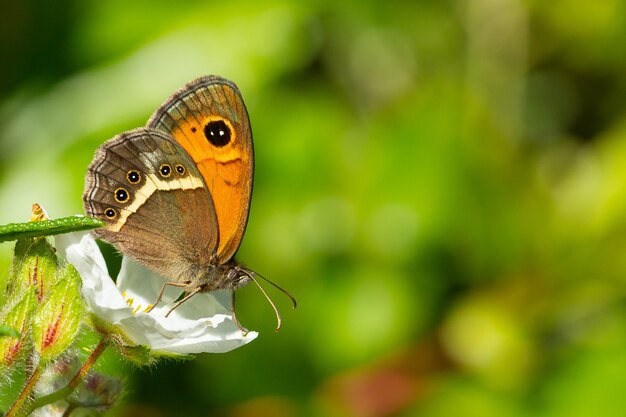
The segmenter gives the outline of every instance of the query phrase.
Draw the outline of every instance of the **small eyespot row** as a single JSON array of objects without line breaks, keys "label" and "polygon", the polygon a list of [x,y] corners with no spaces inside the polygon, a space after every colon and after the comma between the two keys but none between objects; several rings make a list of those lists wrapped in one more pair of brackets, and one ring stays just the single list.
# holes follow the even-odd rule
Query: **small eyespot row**
[{"label": "small eyespot row", "polygon": [[129,198],[129,194],[127,190],[121,187],[116,189],[114,193],[115,199],[117,202],[122,203],[126,202]]},{"label": "small eyespot row", "polygon": [[107,208],[104,212],[105,216],[110,219],[112,219],[116,217],[117,213],[114,208]]},{"label": "small eyespot row", "polygon": [[162,164],[159,169],[159,172],[162,177],[167,178],[171,175],[172,169],[170,165],[168,164]]},{"label": "small eyespot row", "polygon": [[141,180],[141,173],[135,170],[129,170],[127,174],[127,178],[128,182],[132,184],[136,184],[140,182]]},{"label": "small eyespot row", "polygon": [[183,175],[185,172],[185,167],[183,165],[179,164],[177,164],[175,168],[178,174]]}]

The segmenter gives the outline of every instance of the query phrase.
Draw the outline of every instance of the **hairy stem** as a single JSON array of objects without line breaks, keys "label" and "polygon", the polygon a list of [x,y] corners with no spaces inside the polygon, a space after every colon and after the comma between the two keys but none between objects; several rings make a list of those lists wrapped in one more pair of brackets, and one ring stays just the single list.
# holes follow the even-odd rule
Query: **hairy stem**
[{"label": "hairy stem", "polygon": [[0,225],[0,242],[11,240],[22,239],[34,237],[53,235],[97,228],[105,225],[102,221],[94,218],[78,216],[73,216],[52,220],[33,221],[25,223],[15,223],[4,225]]},{"label": "hairy stem", "polygon": [[44,365],[40,362],[28,379],[23,389],[10,409],[7,413],[5,417],[14,417],[22,414],[20,412],[22,408],[25,404],[27,400],[30,396],[44,369]]},{"label": "hairy stem", "polygon": [[[36,409],[55,402],[62,399],[66,398],[71,395],[78,385],[82,381],[106,348],[108,344],[108,338],[101,339],[85,362],[76,374],[66,386],[54,392],[40,398],[25,406],[21,413],[13,415],[16,417],[28,416]],[[7,413],[6,417],[14,417],[8,414]]]}]

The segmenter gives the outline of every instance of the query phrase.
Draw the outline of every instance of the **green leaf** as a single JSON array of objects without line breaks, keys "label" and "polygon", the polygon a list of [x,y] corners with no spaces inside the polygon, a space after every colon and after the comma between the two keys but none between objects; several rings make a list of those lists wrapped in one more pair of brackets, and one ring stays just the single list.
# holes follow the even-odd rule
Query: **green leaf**
[{"label": "green leaf", "polygon": [[82,319],[83,305],[79,290],[81,281],[79,274],[72,265],[68,264],[60,273],[60,279],[51,291],[47,298],[36,313],[33,325],[33,337],[35,348],[43,360],[48,361],[55,359],[68,348],[72,345],[78,333]]},{"label": "green leaf", "polygon": [[13,223],[0,226],[0,242],[4,241],[53,235],[93,229],[104,226],[103,222],[94,218],[77,215],[53,220],[34,221],[23,223]]},{"label": "green leaf", "polygon": [[151,354],[151,350],[149,346],[143,345],[124,345],[116,343],[114,345],[119,353],[126,359],[132,362],[137,366],[143,366],[152,364],[155,361]]},{"label": "green leaf", "polygon": [[10,327],[6,326],[0,326],[0,337],[6,336],[15,338],[19,338],[20,337],[20,333],[16,330]]},{"label": "green leaf", "polygon": [[197,356],[193,354],[185,354],[166,351],[158,350],[152,350],[151,353],[153,360],[160,359],[171,359],[181,361],[193,360]]}]

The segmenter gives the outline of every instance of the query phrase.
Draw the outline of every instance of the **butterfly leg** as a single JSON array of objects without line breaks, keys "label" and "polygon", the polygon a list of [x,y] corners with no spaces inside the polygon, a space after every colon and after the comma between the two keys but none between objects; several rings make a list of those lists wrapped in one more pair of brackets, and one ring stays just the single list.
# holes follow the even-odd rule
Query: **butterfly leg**
[{"label": "butterfly leg", "polygon": [[196,287],[183,298],[179,301],[175,303],[168,313],[166,313],[165,317],[168,317],[172,312],[175,309],[183,303],[188,300],[193,296],[198,293],[202,290],[202,287]]},{"label": "butterfly leg", "polygon": [[237,318],[235,310],[235,290],[232,290],[231,307],[232,316],[235,323],[238,329],[242,332],[244,336],[248,334],[249,330],[242,326]]},{"label": "butterfly leg", "polygon": [[184,287],[188,285],[190,283],[186,282],[165,282],[161,288],[158,296],[156,300],[149,309],[144,310],[149,313],[161,300],[163,296],[165,289],[167,286],[180,287]]}]

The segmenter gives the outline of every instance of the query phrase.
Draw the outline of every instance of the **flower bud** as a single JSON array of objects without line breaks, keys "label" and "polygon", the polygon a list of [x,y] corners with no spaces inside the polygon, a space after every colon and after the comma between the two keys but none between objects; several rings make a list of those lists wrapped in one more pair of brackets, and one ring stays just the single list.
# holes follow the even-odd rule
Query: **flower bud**
[{"label": "flower bud", "polygon": [[123,385],[120,379],[108,376],[95,372],[89,372],[83,382],[75,393],[70,401],[77,406],[84,408],[96,408],[101,411],[105,410],[114,405],[116,401],[120,396]]},{"label": "flower bud", "polygon": [[42,360],[49,361],[56,358],[72,344],[78,333],[82,317],[82,301],[79,290],[80,282],[80,277],[74,267],[68,264],[59,274],[58,281],[44,301],[39,307],[34,318],[33,329],[33,337],[35,348]]},{"label": "flower bud", "polygon": [[32,313],[36,305],[36,297],[34,291],[28,291],[23,295],[21,299],[6,309],[0,321],[3,326],[17,333],[8,332],[0,338],[0,369],[10,367],[18,358],[24,347],[28,339]]},{"label": "flower bud", "polygon": [[[35,238],[30,238],[18,239],[15,246],[13,262],[7,287],[9,299],[20,297],[27,289],[32,287],[36,290],[39,303],[43,300],[49,290],[55,283],[54,279],[58,267],[56,251],[49,243],[44,236]],[[32,205],[31,223],[49,219],[46,212],[38,203]]]},{"label": "flower bud", "polygon": [[15,247],[12,270],[9,278],[8,289],[8,299],[18,297],[30,288],[34,288],[37,295],[38,302],[42,302],[56,282],[56,273],[58,266],[55,250],[48,242],[45,238],[30,238],[17,240]]},{"label": "flower bud", "polygon": [[[116,403],[120,396],[123,388],[122,380],[95,372],[89,371],[84,377],[73,392],[62,401],[39,408],[33,416],[61,416],[71,414],[71,410],[78,408],[91,408],[91,411],[84,410],[80,415],[100,415]],[[48,395],[67,386],[79,371],[82,361],[75,350],[71,350],[51,364],[43,374],[36,388],[36,395],[40,397]]]}]

